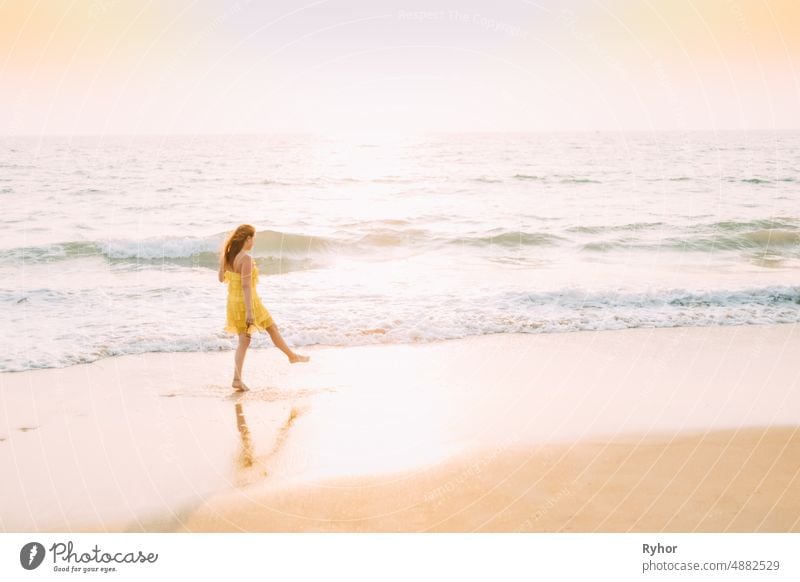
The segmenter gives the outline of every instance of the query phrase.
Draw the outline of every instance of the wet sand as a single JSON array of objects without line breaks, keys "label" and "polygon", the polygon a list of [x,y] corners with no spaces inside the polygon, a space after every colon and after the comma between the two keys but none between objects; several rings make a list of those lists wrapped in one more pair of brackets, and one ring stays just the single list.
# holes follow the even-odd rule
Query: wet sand
[{"label": "wet sand", "polygon": [[652,329],[537,335],[501,334],[426,344],[307,348],[311,363],[290,365],[277,349],[250,351],[243,376],[253,391],[238,395],[229,388],[233,353],[168,353],[118,357],[69,368],[0,374],[0,531],[800,531],[800,366],[800,326],[790,325]]},{"label": "wet sand", "polygon": [[341,478],[296,486],[250,488],[212,498],[186,519],[179,531],[205,531],[474,532],[800,532],[800,431],[794,427],[714,431],[701,434],[623,442],[582,442],[564,446],[495,448],[463,455],[432,468],[380,476]]}]

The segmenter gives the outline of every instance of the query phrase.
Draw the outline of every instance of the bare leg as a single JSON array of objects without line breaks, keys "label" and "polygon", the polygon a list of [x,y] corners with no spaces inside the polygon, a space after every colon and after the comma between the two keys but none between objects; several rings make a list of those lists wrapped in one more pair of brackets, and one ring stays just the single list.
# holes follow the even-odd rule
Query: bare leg
[{"label": "bare leg", "polygon": [[285,353],[291,363],[306,362],[309,360],[309,356],[301,355],[296,353],[288,347],[281,335],[276,324],[274,323],[266,329],[270,336],[275,346]]},{"label": "bare leg", "polygon": [[235,355],[235,366],[232,387],[243,392],[250,389],[241,381],[241,374],[246,352],[250,344],[251,338],[247,334],[241,333],[239,336],[239,340]]}]

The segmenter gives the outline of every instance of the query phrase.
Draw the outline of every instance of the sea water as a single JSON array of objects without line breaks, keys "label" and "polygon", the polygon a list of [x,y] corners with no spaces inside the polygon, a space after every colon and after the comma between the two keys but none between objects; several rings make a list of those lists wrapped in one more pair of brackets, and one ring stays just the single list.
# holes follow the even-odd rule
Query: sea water
[{"label": "sea water", "polygon": [[[652,327],[786,323],[800,320],[800,131],[647,132],[497,133],[410,136],[312,136],[308,135],[5,137],[0,142],[0,223],[0,312],[5,330],[0,351],[0,372],[66,366],[121,354],[164,351],[206,351],[235,349],[236,337],[224,334],[226,287],[217,280],[218,250],[226,235],[240,223],[250,223],[259,231],[253,252],[261,273],[258,292],[291,346],[424,342],[503,332],[546,333]],[[263,333],[253,345],[272,345]]]}]

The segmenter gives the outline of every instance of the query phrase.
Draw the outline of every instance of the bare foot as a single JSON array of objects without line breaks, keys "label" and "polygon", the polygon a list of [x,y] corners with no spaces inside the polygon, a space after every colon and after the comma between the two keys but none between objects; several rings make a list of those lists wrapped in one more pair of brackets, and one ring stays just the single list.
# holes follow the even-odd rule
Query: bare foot
[{"label": "bare foot", "polygon": [[232,387],[238,391],[249,391],[249,387],[240,380],[234,380],[232,384]]},{"label": "bare foot", "polygon": [[289,358],[290,363],[308,362],[310,358],[309,356],[293,353]]}]

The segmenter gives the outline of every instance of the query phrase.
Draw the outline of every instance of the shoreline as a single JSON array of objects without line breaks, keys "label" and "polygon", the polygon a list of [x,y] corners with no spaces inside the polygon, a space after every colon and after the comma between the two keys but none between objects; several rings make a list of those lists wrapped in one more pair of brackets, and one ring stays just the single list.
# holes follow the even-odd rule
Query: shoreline
[{"label": "shoreline", "polygon": [[[531,514],[548,511],[528,525],[534,531],[627,531],[645,524],[658,531],[721,531],[762,527],[772,531],[799,531],[787,516],[800,514],[798,484],[800,440],[800,380],[793,354],[800,348],[800,324],[773,325],[635,329],[554,334],[498,334],[420,344],[303,348],[312,358],[308,364],[290,364],[276,348],[248,352],[243,376],[253,391],[236,395],[229,386],[233,352],[135,354],[63,368],[0,374],[0,469],[16,478],[0,482],[0,530],[9,531],[349,531],[347,527],[379,531],[472,531],[524,531]],[[392,521],[362,518],[367,509],[381,515],[401,499],[420,508]],[[649,495],[660,495],[675,514],[646,513],[635,519]],[[683,509],[715,502],[709,518],[694,524]],[[681,464],[687,454],[718,470],[701,474]],[[603,515],[624,488],[634,492],[612,515]],[[677,477],[673,486],[658,488],[649,473]],[[591,483],[609,483],[595,492],[601,505],[587,504]],[[457,484],[435,503],[430,494],[448,483]],[[311,512],[301,520],[287,515],[299,507]],[[499,511],[514,497],[522,496],[516,509]],[[482,468],[468,480],[456,481],[475,466]],[[745,503],[738,515],[724,508]],[[732,473],[737,459],[747,470]],[[579,467],[592,479],[583,483]]]}]

